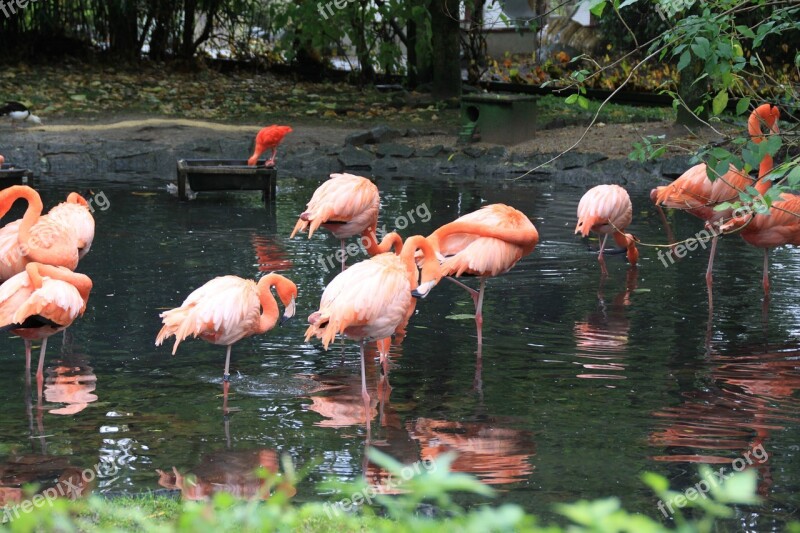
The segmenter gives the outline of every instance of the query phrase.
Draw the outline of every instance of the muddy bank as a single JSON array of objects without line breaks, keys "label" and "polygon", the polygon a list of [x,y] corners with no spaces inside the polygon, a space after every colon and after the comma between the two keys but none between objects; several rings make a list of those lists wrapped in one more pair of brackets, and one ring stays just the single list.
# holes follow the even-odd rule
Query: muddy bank
[{"label": "muddy bank", "polygon": [[[38,178],[45,180],[100,180],[134,182],[145,177],[169,182],[175,180],[177,159],[245,159],[250,155],[257,126],[238,126],[186,120],[148,119],[107,124],[46,126],[41,128],[0,128],[0,150],[9,162],[31,169]],[[463,180],[487,179],[504,180],[518,177],[530,169],[546,162],[558,152],[542,153],[527,148],[485,145],[457,145],[455,136],[378,126],[368,131],[318,126],[297,128],[279,148],[278,161],[279,175],[323,179],[328,173],[344,171],[381,178],[405,178]],[[678,175],[690,165],[686,156],[674,156],[655,163],[642,164],[629,161],[615,153],[610,157],[599,151],[581,151],[569,153],[527,175],[523,180],[549,180],[578,185],[605,182],[647,187]]]}]

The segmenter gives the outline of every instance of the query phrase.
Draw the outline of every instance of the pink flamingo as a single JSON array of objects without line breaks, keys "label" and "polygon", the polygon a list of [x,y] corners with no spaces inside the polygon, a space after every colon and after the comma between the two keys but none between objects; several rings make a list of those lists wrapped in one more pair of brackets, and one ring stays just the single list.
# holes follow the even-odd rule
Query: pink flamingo
[{"label": "pink flamingo", "polygon": [[[370,400],[366,385],[365,370],[365,343],[371,339],[384,339],[392,335],[405,318],[413,296],[425,297],[441,278],[441,271],[433,248],[425,237],[413,236],[406,240],[399,256],[393,253],[383,253],[358,263],[339,274],[328,284],[321,298],[319,309],[308,317],[310,325],[306,331],[306,342],[312,337],[320,338],[326,350],[338,333],[360,342],[362,396],[365,407],[365,419],[369,421]],[[420,249],[425,260],[421,275],[421,282],[417,283],[419,273],[414,262],[414,255]],[[400,237],[393,233],[384,238],[384,243]]]},{"label": "pink flamingo", "polygon": [[342,270],[344,270],[346,260],[344,240],[377,227],[380,199],[377,187],[368,178],[345,173],[343,174],[331,174],[330,179],[317,188],[307,205],[307,209],[300,216],[290,236],[291,239],[300,231],[308,230],[309,238],[321,226],[332,232],[341,242],[341,256]]},{"label": "pink flamingo", "polygon": [[612,234],[616,243],[627,250],[627,258],[631,265],[636,265],[639,255],[635,243],[635,237],[625,231],[632,219],[632,206],[630,198],[626,190],[618,185],[599,185],[586,192],[579,202],[577,211],[578,221],[574,233],[579,233],[584,237],[588,236],[590,231],[603,235],[598,257],[603,275],[607,273],[603,253],[608,235]]},{"label": "pink flamingo", "polygon": [[[656,205],[661,213],[662,218],[666,221],[660,206],[685,210],[694,216],[706,221],[708,225],[719,225],[731,216],[732,210],[715,210],[715,206],[721,203],[737,199],[740,191],[744,190],[754,182],[750,177],[731,165],[728,172],[712,181],[708,179],[706,163],[701,163],[692,167],[670,184],[653,189],[650,194],[651,199]],[[768,104],[762,104],[751,113],[748,122],[748,130],[754,143],[763,142],[762,122],[774,133],[778,132],[777,122],[780,115],[779,109]],[[706,276],[707,285],[712,286],[712,272],[718,237],[718,233],[714,230]],[[768,154],[760,163],[759,178],[769,173],[773,166],[773,159]]]},{"label": "pink flamingo", "polygon": [[31,351],[31,341],[42,339],[42,343],[37,371],[37,380],[40,392],[43,378],[43,365],[48,337],[70,326],[73,321],[84,313],[92,285],[92,280],[83,274],[75,273],[66,268],[47,265],[32,262],[27,264],[24,271],[15,275],[0,285],[0,330],[10,331],[24,339],[26,352],[26,371],[30,371]]},{"label": "pink flamingo", "polygon": [[[482,308],[486,279],[507,272],[523,257],[532,252],[539,239],[537,230],[528,218],[521,212],[504,204],[490,204],[477,211],[465,215],[435,230],[428,238],[442,262],[442,274],[469,292],[472,296],[476,311],[475,316],[477,330],[478,344],[482,345]],[[464,274],[480,277],[480,289],[477,291],[449,277],[453,275],[459,277]]]}]

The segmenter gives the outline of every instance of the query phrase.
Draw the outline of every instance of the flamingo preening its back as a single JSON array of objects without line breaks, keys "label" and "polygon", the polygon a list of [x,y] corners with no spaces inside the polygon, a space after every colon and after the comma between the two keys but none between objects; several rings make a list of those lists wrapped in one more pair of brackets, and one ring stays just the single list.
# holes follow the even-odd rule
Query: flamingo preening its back
[{"label": "flamingo preening its back", "polygon": [[[715,210],[716,205],[738,199],[740,193],[754,182],[749,176],[731,165],[728,172],[712,181],[708,179],[706,163],[701,163],[692,167],[670,184],[653,189],[650,194],[652,200],[660,210],[661,206],[685,210],[710,224],[718,226],[732,215],[732,210]],[[762,104],[751,113],[748,122],[748,131],[754,143],[761,143],[764,139],[761,125],[765,125],[773,134],[778,132],[777,122],[780,115],[778,108],[767,104]],[[714,228],[708,266],[706,274],[707,285],[712,285],[712,273],[718,235],[717,228]],[[759,165],[759,178],[769,173],[773,165],[773,158],[767,154]]]},{"label": "flamingo preening its back", "polygon": [[[440,258],[443,274],[470,292],[474,301],[476,312],[475,317],[477,329],[478,344],[482,344],[482,308],[486,279],[507,272],[523,257],[532,252],[539,239],[537,230],[528,218],[521,212],[505,204],[490,204],[477,211],[465,215],[435,230],[428,238]],[[458,277],[464,274],[480,277],[480,290],[476,291],[454,280],[448,276]]]},{"label": "flamingo preening its back", "polygon": [[300,216],[290,236],[291,239],[300,231],[308,230],[309,239],[320,226],[332,232],[341,242],[341,262],[343,271],[346,260],[344,240],[353,236],[361,234],[377,227],[380,199],[377,187],[367,178],[346,173],[336,173],[316,189],[304,212]]},{"label": "flamingo preening its back", "polygon": [[627,258],[631,265],[635,265],[638,260],[638,251],[635,245],[635,236],[624,232],[632,219],[632,206],[630,198],[626,190],[618,185],[599,185],[586,192],[579,202],[577,211],[578,221],[574,233],[579,233],[584,237],[588,236],[589,231],[604,235],[600,247],[598,258],[603,273],[607,273],[603,257],[603,253],[608,235],[612,234],[616,243],[627,250]]},{"label": "flamingo preening its back", "polygon": [[248,166],[256,166],[259,156],[268,149],[272,151],[270,159],[265,162],[265,166],[274,166],[278,146],[287,134],[293,131],[291,127],[287,126],[271,125],[261,129],[256,136],[254,153],[248,160]]},{"label": "flamingo preening its back", "polygon": [[[0,229],[0,279],[5,280],[25,269],[25,265],[32,262],[65,267],[71,270],[75,269],[79,261],[82,243],[86,247],[86,241],[81,241],[77,232],[85,229],[82,224],[74,222],[63,223],[61,215],[54,218],[41,215],[43,207],[39,194],[30,187],[16,185],[0,191],[0,218],[6,214],[17,199],[27,200],[28,206],[22,218],[7,225]],[[86,208],[84,216],[92,217]],[[91,224],[93,236],[93,220]]]},{"label": "flamingo preening its back", "polygon": [[90,250],[94,238],[95,230],[95,222],[89,205],[85,198],[76,192],[73,192],[68,195],[67,200],[58,204],[49,210],[46,216],[50,219],[74,230],[77,238],[77,243],[79,254],[79,258],[83,258]]},{"label": "flamingo preening its back", "polygon": [[31,262],[26,265],[25,270],[15,275],[0,285],[0,330],[9,331],[25,339],[26,355],[26,371],[30,369],[31,349],[31,341],[41,339],[42,343],[37,374],[37,380],[41,381],[43,374],[43,363],[48,337],[66,328],[78,317],[84,313],[92,285],[92,280],[83,274],[75,273],[66,268],[47,265]]},{"label": "flamingo preening its back", "polygon": [[[337,275],[327,286],[322,294],[319,309],[309,316],[309,326],[306,332],[306,341],[315,336],[321,340],[326,350],[338,333],[359,341],[361,350],[362,398],[365,404],[365,411],[369,413],[369,396],[366,386],[364,352],[365,343],[369,340],[380,340],[391,336],[407,317],[412,295],[424,297],[441,280],[441,271],[433,248],[423,236],[413,236],[406,240],[400,254],[384,253],[358,263]],[[420,277],[414,258],[417,249],[421,251],[425,260]],[[390,234],[384,240],[393,239]]]}]

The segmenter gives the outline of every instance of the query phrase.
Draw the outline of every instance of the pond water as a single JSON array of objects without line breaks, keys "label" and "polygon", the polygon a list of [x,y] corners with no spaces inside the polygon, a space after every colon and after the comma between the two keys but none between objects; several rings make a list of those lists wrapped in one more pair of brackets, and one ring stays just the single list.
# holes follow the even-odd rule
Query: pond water
[{"label": "pond water", "polygon": [[[379,180],[382,197],[381,221],[390,229],[404,222],[395,218],[414,209],[414,221],[401,234],[425,233],[486,203],[505,202],[525,212],[540,231],[541,243],[509,273],[487,282],[481,366],[476,365],[476,339],[472,303],[463,290],[445,281],[419,304],[402,343],[392,347],[391,390],[379,380],[378,361],[367,365],[367,380],[373,399],[372,444],[407,464],[452,450],[460,454],[454,469],[471,473],[497,488],[499,502],[514,502],[551,520],[553,503],[616,495],[629,510],[660,517],[656,499],[639,478],[645,470],[665,474],[678,491],[699,483],[698,461],[733,471],[733,461],[749,453],[759,471],[759,491],[766,499],[762,506],[740,510],[733,525],[760,531],[780,524],[797,509],[800,486],[800,314],[795,289],[800,272],[800,251],[785,248],[771,253],[773,296],[765,313],[762,308],[761,253],[734,237],[721,241],[716,266],[714,312],[710,322],[704,277],[707,253],[701,250],[665,269],[653,249],[643,248],[640,268],[630,270],[622,255],[608,257],[609,276],[602,281],[597,259],[573,232],[577,202],[585,189],[555,184],[456,183]],[[181,205],[155,180],[135,184],[94,183],[93,192],[107,197],[106,210],[95,210],[97,230],[94,246],[78,268],[93,279],[94,287],[85,316],[49,342],[42,409],[24,379],[24,347],[20,338],[0,338],[0,398],[4,406],[0,423],[0,481],[6,487],[29,481],[53,484],[60,476],[104,463],[92,490],[110,494],[179,487],[173,471],[198,475],[198,493],[223,485],[245,494],[259,484],[245,475],[259,464],[275,467],[279,455],[288,454],[299,467],[312,465],[294,500],[303,501],[325,497],[316,484],[325,479],[381,478],[382,472],[364,461],[365,435],[357,346],[351,340],[325,350],[303,340],[307,316],[317,308],[322,290],[337,270],[325,271],[318,259],[337,251],[339,242],[326,232],[288,240],[294,222],[319,182],[282,178],[275,207],[266,211],[257,193],[201,194],[196,201]],[[216,275],[231,274],[252,278],[276,269],[299,285],[297,318],[264,335],[239,342],[232,350],[230,416],[223,416],[221,394],[225,348],[190,339],[171,357],[171,346],[154,347],[160,311],[179,305],[191,291]],[[633,231],[644,243],[666,242],[661,222],[643,190],[631,191],[634,207]],[[684,212],[670,215],[678,236],[691,236],[703,226]],[[67,185],[48,182],[41,186],[47,207],[65,198]]]}]

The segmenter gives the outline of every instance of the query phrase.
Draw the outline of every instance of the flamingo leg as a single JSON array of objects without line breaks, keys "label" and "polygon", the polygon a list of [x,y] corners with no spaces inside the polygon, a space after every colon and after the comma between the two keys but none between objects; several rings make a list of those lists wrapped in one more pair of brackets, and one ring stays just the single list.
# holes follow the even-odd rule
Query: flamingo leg
[{"label": "flamingo leg", "polygon": [[265,166],[274,166],[275,162],[275,158],[277,153],[277,148],[272,148],[272,153],[270,159],[265,162]]},{"label": "flamingo leg", "polygon": [[29,374],[30,370],[31,362],[31,352],[32,348],[31,344],[32,344],[30,340],[25,339],[24,342],[25,346],[26,368],[26,374]]},{"label": "flamingo leg", "polygon": [[663,224],[664,224],[667,236],[668,244],[674,244],[675,240],[674,235],[671,229],[671,227],[667,219],[664,211],[661,205],[656,205],[658,211]]},{"label": "flamingo leg", "polygon": [[598,261],[601,267],[601,275],[607,275],[608,273],[603,255],[603,252],[605,248],[607,237],[608,239],[608,234],[605,234],[600,246],[598,258]]},{"label": "flamingo leg", "polygon": [[768,248],[764,248],[764,256],[763,277],[762,281],[763,285],[766,298],[769,296],[770,288],[769,278],[768,271]]},{"label": "flamingo leg", "polygon": [[[227,416],[229,411],[228,410],[228,397],[230,382],[225,380],[223,383],[223,415]],[[227,424],[227,419],[226,422]]]},{"label": "flamingo leg", "polygon": [[47,342],[47,336],[42,341],[39,360],[36,374],[37,386],[38,403],[38,407],[41,408],[42,404],[43,382],[43,371],[44,359],[46,350]]},{"label": "flamingo leg", "polygon": [[233,345],[228,345],[227,348],[226,360],[225,365],[223,377],[223,382],[225,383],[229,382],[230,378],[229,368],[231,351],[231,346]]},{"label": "flamingo leg", "polygon": [[345,243],[344,239],[340,239],[341,247],[341,253],[342,261],[341,259],[342,272],[344,272],[345,268],[346,259],[345,250]]},{"label": "flamingo leg", "polygon": [[445,279],[449,280],[469,292],[472,298],[475,305],[477,305],[477,303],[479,292],[474,289],[461,282],[450,276],[446,276]]},{"label": "flamingo leg", "polygon": [[485,278],[481,278],[479,296],[476,305],[475,321],[477,330],[478,346],[481,346],[482,342],[482,327],[483,323],[482,310],[482,306],[484,297],[485,287]]},{"label": "flamingo leg", "polygon": [[365,420],[367,432],[367,442],[370,442],[371,423],[369,414],[370,400],[366,385],[365,368],[365,348],[366,340],[362,340],[360,344],[361,366],[362,399],[364,403],[365,413]]},{"label": "flamingo leg", "polygon": [[713,280],[713,273],[712,275],[713,268],[713,264],[718,240],[718,236],[714,235],[712,238],[712,243],[710,252],[709,261],[706,274],[706,281],[710,292]]}]

